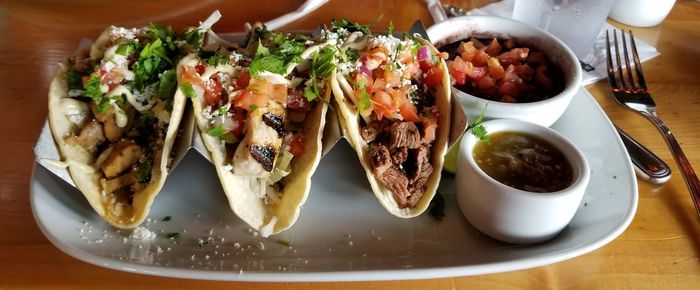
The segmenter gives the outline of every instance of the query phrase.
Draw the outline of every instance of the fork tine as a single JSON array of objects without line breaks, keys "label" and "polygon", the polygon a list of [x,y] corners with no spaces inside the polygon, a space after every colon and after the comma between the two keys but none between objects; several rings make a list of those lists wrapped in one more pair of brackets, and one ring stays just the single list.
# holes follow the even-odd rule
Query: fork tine
[{"label": "fork tine", "polygon": [[624,78],[623,73],[623,68],[620,56],[620,51],[617,38],[617,31],[613,29],[614,42],[615,50],[615,54],[617,65],[617,76],[620,82],[620,87],[625,90],[629,89],[629,88]]},{"label": "fork tine", "polygon": [[647,86],[643,75],[643,72],[641,64],[636,46],[633,34],[631,30],[629,32],[630,40],[632,48],[634,62],[635,64],[635,68],[639,85],[641,89],[646,90]]},{"label": "fork tine", "polygon": [[630,65],[628,49],[627,48],[627,43],[625,35],[624,30],[621,30],[621,35],[623,47],[625,64],[626,66],[626,76],[629,81],[628,84],[629,84],[629,88],[636,91],[637,87],[635,85],[635,84],[632,72],[632,66]]},{"label": "fork tine", "polygon": [[615,77],[614,67],[612,59],[612,55],[611,51],[609,34],[609,30],[606,30],[606,43],[607,65],[607,69],[609,82],[613,90],[614,90],[619,88]]}]

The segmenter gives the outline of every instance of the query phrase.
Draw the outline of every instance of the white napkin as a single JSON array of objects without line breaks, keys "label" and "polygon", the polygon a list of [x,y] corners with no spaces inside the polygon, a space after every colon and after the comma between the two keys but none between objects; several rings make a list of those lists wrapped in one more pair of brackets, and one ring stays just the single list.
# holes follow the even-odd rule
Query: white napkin
[{"label": "white napkin", "polygon": [[[595,52],[584,59],[580,60],[594,68],[594,70],[588,71],[583,70],[583,77],[582,81],[583,85],[587,85],[607,77],[605,42],[605,30],[613,30],[613,26],[606,22],[603,26],[594,44]],[[511,18],[514,5],[514,0],[504,0],[499,2],[494,3],[469,11],[467,15],[491,15]],[[635,41],[641,62],[643,62],[659,55],[659,53],[656,48],[645,42],[635,37]]]}]

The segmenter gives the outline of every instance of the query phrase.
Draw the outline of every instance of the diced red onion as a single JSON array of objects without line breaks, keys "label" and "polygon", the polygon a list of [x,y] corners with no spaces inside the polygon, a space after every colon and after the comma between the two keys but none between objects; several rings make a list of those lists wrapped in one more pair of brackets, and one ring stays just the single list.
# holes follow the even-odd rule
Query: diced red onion
[{"label": "diced red onion", "polygon": [[417,60],[420,61],[428,59],[429,55],[429,49],[427,46],[423,46],[419,48],[417,52]]},{"label": "diced red onion", "polygon": [[371,70],[365,66],[363,65],[359,67],[360,71],[360,72],[368,76],[371,76],[372,74]]}]

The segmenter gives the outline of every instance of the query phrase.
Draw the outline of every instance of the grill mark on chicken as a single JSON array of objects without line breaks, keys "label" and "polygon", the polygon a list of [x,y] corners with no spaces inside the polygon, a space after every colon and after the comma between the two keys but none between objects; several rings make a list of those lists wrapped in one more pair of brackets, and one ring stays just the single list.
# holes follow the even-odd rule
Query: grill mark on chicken
[{"label": "grill mark on chicken", "polygon": [[276,149],[273,147],[254,144],[251,144],[249,148],[251,154],[255,160],[261,164],[266,171],[271,172],[273,168],[274,160],[276,156]]},{"label": "grill mark on chicken", "polygon": [[137,162],[143,153],[140,147],[134,141],[121,141],[116,143],[109,155],[100,167],[106,177],[111,178],[117,176],[122,172],[130,167]]},{"label": "grill mark on chicken", "polygon": [[66,139],[66,143],[70,144],[79,145],[81,146],[91,153],[95,153],[98,146],[102,144],[105,140],[104,132],[100,123],[95,120],[92,120],[85,125],[80,131],[78,136],[71,136]]},{"label": "grill mark on chicken", "polygon": [[275,130],[280,138],[281,138],[285,135],[286,131],[286,130],[284,122],[284,117],[276,114],[270,113],[269,112],[262,115],[262,119],[264,123]]}]

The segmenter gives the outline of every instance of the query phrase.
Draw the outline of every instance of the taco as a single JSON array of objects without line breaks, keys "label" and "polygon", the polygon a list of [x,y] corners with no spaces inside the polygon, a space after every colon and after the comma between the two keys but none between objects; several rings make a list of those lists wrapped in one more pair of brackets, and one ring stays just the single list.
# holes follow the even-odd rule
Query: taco
[{"label": "taco", "polygon": [[169,157],[186,102],[183,97],[174,95],[176,84],[176,73],[174,68],[180,54],[175,43],[175,34],[171,28],[152,24],[143,28],[108,27],[88,50],[80,51],[61,64],[49,90],[49,122],[53,136],[63,160],[75,184],[98,214],[110,224],[120,228],[132,228],[138,226],[148,215],[151,204],[163,185],[168,171]]},{"label": "taco", "polygon": [[333,74],[332,87],[341,122],[347,139],[355,150],[368,178],[372,190],[381,203],[391,214],[405,218],[417,216],[427,208],[437,189],[441,176],[441,171],[447,149],[451,113],[449,76],[443,59],[447,56],[440,53],[427,41],[417,36],[406,36],[399,38],[390,35],[373,35],[367,27],[344,20],[334,22],[331,28],[322,32],[324,38],[339,47],[337,69]]},{"label": "taco", "polygon": [[263,25],[256,25],[243,44],[219,47],[215,52],[201,52],[189,55],[180,62],[177,69],[179,84],[177,95],[192,99],[195,116],[203,141],[209,152],[233,212],[263,236],[278,233],[290,227],[296,220],[309,192],[312,176],[319,163],[321,154],[321,138],[331,91],[329,83],[330,74],[334,67],[331,63],[335,50],[322,44],[318,44],[306,36],[267,31]]}]

